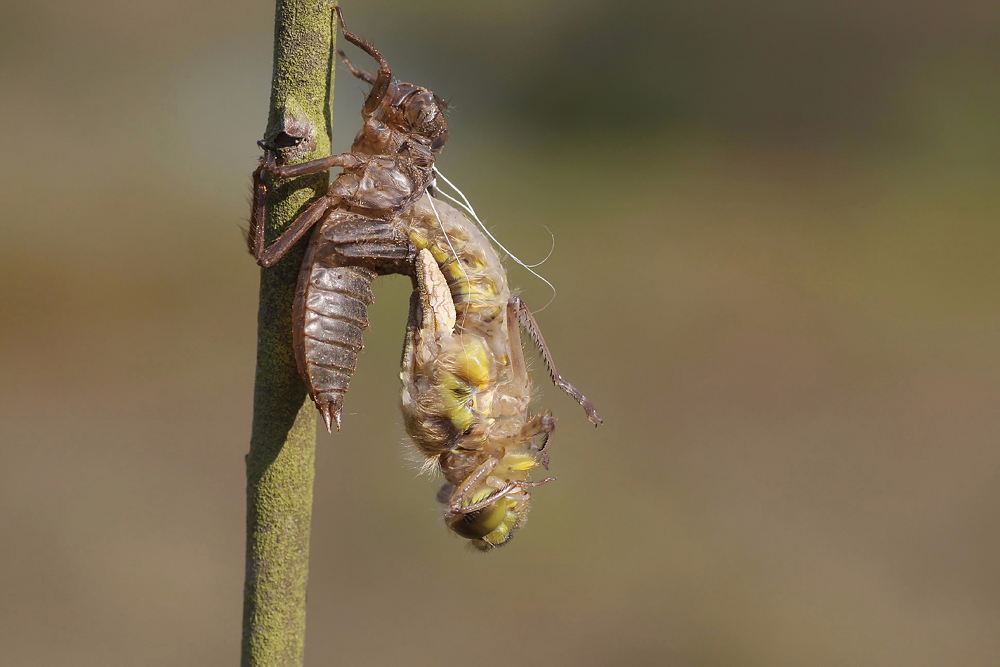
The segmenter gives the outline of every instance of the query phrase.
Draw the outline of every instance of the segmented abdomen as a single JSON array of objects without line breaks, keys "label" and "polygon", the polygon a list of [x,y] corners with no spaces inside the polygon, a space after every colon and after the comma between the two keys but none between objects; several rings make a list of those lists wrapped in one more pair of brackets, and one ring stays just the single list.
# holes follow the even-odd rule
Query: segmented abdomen
[{"label": "segmented abdomen", "polygon": [[332,266],[314,251],[317,244],[313,243],[300,271],[293,310],[293,333],[298,369],[329,430],[336,423],[339,430],[341,411],[350,380],[355,370],[358,352],[363,348],[362,333],[369,326],[367,308],[374,301],[370,285],[377,274],[374,270],[353,266]]}]

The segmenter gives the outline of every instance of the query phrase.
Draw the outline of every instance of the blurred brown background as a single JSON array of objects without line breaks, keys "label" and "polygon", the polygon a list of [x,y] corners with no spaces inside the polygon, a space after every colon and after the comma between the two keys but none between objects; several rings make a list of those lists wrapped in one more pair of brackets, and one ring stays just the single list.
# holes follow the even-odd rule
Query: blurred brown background
[{"label": "blurred brown background", "polygon": [[[733,2],[345,2],[348,24],[383,50],[399,78],[427,85],[452,103],[452,139],[441,163],[504,242],[528,262],[544,257],[555,234],[555,253],[541,269],[559,295],[539,319],[564,374],[593,398],[606,422],[595,432],[576,405],[536,374],[540,402],[560,417],[551,470],[560,480],[538,491],[531,521],[508,548],[485,556],[470,553],[441,526],[433,480],[414,475],[397,409],[398,363],[409,284],[402,278],[380,280],[369,340],[349,398],[343,433],[319,441],[307,650],[309,665],[996,665],[1000,659],[1000,489],[998,478],[1000,171],[1000,6],[995,2]],[[269,86],[273,4],[261,2],[5,1],[0,7],[0,221],[0,646],[7,665],[224,665],[238,662],[244,558],[244,466],[250,423],[258,271],[240,240]],[[344,151],[357,129],[364,86],[338,73],[335,148]],[[536,308],[549,299],[546,287],[519,269],[511,279]]]}]

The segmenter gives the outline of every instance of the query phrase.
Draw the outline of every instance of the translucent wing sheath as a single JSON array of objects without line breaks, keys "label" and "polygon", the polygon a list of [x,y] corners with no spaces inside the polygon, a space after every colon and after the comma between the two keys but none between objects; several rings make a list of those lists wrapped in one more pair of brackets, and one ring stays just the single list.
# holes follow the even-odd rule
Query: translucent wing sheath
[{"label": "translucent wing sheath", "polygon": [[[292,165],[278,165],[274,150],[262,142],[265,152],[254,175],[254,199],[248,246],[262,268],[274,265],[307,231],[312,233],[299,276],[294,303],[293,334],[298,370],[329,430],[340,428],[342,408],[368,323],[367,308],[372,302],[371,283],[379,274],[409,274],[415,284],[404,347],[401,403],[406,428],[418,449],[443,472],[445,482],[437,497],[445,506],[446,525],[481,550],[503,545],[526,519],[531,488],[547,481],[528,482],[528,472],[538,465],[548,466],[546,450],[555,422],[548,412],[532,416],[528,409],[531,388],[521,349],[519,324],[538,346],[553,380],[583,405],[593,424],[601,422],[589,401],[558,374],[532,315],[518,297],[510,297],[505,272],[491,244],[462,213],[429,195],[435,156],[448,138],[443,101],[425,88],[392,80],[389,66],[372,45],[344,29],[344,36],[379,62],[377,75],[357,68],[344,59],[353,74],[373,86],[362,109],[364,124],[349,153]],[[316,200],[270,245],[265,244],[267,182],[336,168],[343,168],[324,195]]]}]

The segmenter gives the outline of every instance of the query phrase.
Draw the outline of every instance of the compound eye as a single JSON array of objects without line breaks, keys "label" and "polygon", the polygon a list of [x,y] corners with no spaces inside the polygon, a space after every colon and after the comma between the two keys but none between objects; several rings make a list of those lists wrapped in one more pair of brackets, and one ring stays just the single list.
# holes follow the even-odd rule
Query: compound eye
[{"label": "compound eye", "polygon": [[421,128],[430,136],[435,136],[447,128],[443,113],[443,108],[438,103],[434,95],[428,91],[416,97],[408,106],[408,111],[413,114],[407,117],[412,123]]},{"label": "compound eye", "polygon": [[[480,539],[496,530],[506,518],[509,503],[506,498],[501,498],[481,510],[467,514],[457,514],[449,518],[447,522],[450,529],[463,538],[474,540]],[[484,489],[473,496],[472,502],[477,502],[493,491]]]},{"label": "compound eye", "polygon": [[426,124],[433,119],[437,112],[436,107],[432,101],[428,100],[425,94],[421,94],[408,102],[405,109],[405,117],[410,126],[419,130]]},{"label": "compound eye", "polygon": [[442,150],[447,141],[449,135],[447,129],[436,138],[432,141],[431,148],[432,151],[437,152]]}]

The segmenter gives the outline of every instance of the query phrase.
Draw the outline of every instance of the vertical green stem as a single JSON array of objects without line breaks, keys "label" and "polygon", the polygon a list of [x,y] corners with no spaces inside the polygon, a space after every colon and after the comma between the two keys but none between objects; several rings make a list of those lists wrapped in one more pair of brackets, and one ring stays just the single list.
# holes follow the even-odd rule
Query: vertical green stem
[{"label": "vertical green stem", "polygon": [[[292,341],[292,301],[305,245],[301,243],[271,269],[261,269],[258,320],[258,338],[252,434],[247,463],[247,544],[241,665],[245,667],[291,667],[303,665],[309,545],[315,457],[316,412],[297,373]],[[333,74],[333,49],[336,32],[331,3],[318,0],[277,0],[271,99],[265,141],[283,149],[281,158],[290,163],[329,155]],[[269,244],[328,184],[328,174],[316,174],[280,183],[267,182],[267,239]]]}]

